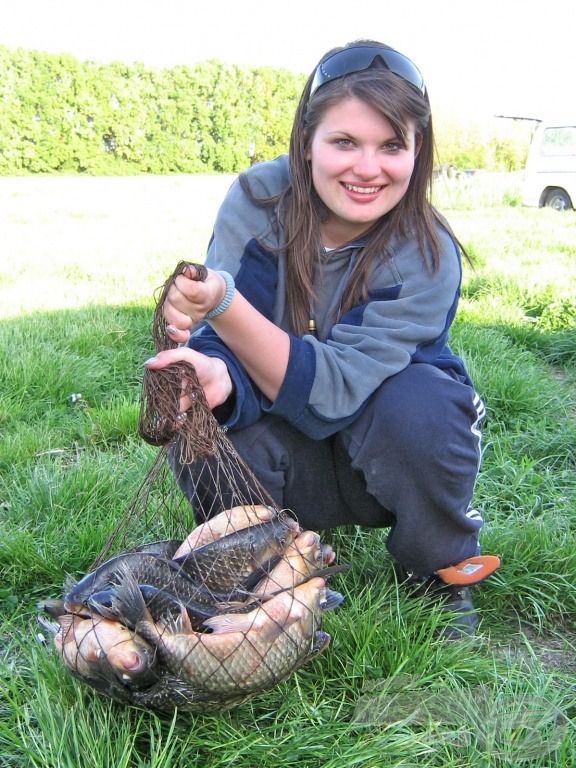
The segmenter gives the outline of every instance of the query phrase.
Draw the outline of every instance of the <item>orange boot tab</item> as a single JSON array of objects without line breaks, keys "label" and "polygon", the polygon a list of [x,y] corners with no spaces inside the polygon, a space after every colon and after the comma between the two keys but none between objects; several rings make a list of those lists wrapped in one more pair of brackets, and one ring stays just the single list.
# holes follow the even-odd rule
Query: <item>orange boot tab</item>
[{"label": "orange boot tab", "polygon": [[437,570],[436,574],[445,584],[471,586],[482,581],[496,571],[500,565],[500,558],[492,555],[484,555],[469,558],[453,566]]}]

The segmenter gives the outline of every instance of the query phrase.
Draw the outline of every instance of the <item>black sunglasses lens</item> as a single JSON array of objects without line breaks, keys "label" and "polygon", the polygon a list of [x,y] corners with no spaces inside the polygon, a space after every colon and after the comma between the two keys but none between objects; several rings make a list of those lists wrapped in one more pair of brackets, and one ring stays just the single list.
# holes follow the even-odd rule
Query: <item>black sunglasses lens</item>
[{"label": "black sunglasses lens", "polygon": [[318,66],[311,88],[311,95],[322,85],[327,82],[344,76],[356,72],[369,68],[376,58],[380,58],[384,64],[390,71],[399,76],[423,92],[425,91],[422,75],[414,64],[406,57],[395,51],[379,47],[365,46],[361,46],[354,48],[350,48],[339,51]]}]

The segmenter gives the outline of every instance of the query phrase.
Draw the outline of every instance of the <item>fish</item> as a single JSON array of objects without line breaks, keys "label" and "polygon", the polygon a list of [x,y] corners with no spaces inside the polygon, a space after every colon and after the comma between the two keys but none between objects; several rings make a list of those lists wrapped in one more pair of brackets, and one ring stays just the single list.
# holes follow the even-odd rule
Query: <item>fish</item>
[{"label": "fish", "polygon": [[323,543],[321,546],[324,560],[327,565],[331,565],[334,563],[336,555],[333,549],[329,544]]},{"label": "fish", "polygon": [[155,648],[161,666],[171,676],[190,686],[225,702],[248,693],[252,694],[269,689],[326,648],[330,637],[324,633],[317,639],[317,632],[321,630],[322,613],[339,602],[340,596],[334,600],[327,595],[325,579],[317,576],[289,591],[282,592],[247,614],[223,614],[207,619],[204,624],[212,632],[199,632],[192,630],[184,610],[178,619],[167,622],[156,622],[152,619],[140,590],[127,567],[115,598],[118,612],[137,628],[137,632]]},{"label": "fish", "polygon": [[107,681],[114,680],[125,686],[144,687],[157,681],[158,676],[155,670],[157,659],[153,646],[120,623],[97,615],[82,615],[66,613],[58,616],[54,623],[46,621],[41,622],[42,626],[52,632],[54,644],[64,664],[75,676],[87,681]]},{"label": "fish", "polygon": [[63,615],[67,612],[63,599],[54,599],[50,598],[39,601],[37,605],[38,610],[44,612],[53,618]]},{"label": "fish", "polygon": [[[192,629],[199,631],[204,631],[204,621],[208,618],[226,612],[248,612],[261,603],[254,600],[248,601],[253,593],[241,591],[231,593],[231,597],[237,597],[237,600],[231,600],[226,596],[222,596],[223,600],[218,600],[216,595],[212,595],[211,601],[200,602],[191,597],[187,597],[180,591],[177,595],[174,591],[146,584],[137,584],[144,599],[147,608],[152,618],[157,621],[180,615],[182,610],[186,611]],[[119,573],[117,584],[109,589],[95,593],[89,597],[87,603],[89,608],[101,615],[114,620],[124,621],[131,630],[136,628],[119,612],[115,598],[118,590],[118,586],[122,584],[122,577]]]},{"label": "fish", "polygon": [[[252,597],[264,601],[283,590],[289,590],[314,576],[320,576],[326,579],[332,575],[349,570],[349,565],[333,565],[335,554],[331,547],[321,543],[319,535],[312,531],[303,531],[284,551],[283,556],[278,563],[270,572],[256,587],[252,592]],[[337,594],[331,591],[332,596]]]},{"label": "fish", "polygon": [[282,557],[278,563],[265,578],[260,581],[253,591],[254,595],[263,600],[271,596],[280,589],[291,589],[299,585],[326,566],[325,553],[322,548],[319,535],[312,531],[304,531],[289,545],[285,549]]},{"label": "fish", "polygon": [[[169,568],[172,556],[180,545],[182,541],[160,541],[131,549],[124,553],[114,556],[87,574],[78,582],[67,581],[65,585],[64,604],[66,610],[71,613],[81,612],[91,594],[106,588],[113,584],[119,563],[129,562],[132,569],[138,579],[147,577],[156,570],[160,570],[163,574],[157,578],[166,578],[165,574]],[[173,571],[178,570],[174,565]]]},{"label": "fish", "polygon": [[278,516],[278,512],[271,507],[260,505],[240,505],[224,511],[206,521],[191,532],[172,557],[178,558],[208,543],[213,542],[229,534],[263,522],[267,522]]},{"label": "fish", "polygon": [[185,562],[181,563],[147,552],[137,552],[131,551],[111,558],[94,571],[88,574],[76,584],[69,586],[63,600],[65,611],[72,613],[82,613],[86,608],[98,611],[98,605],[110,608],[112,594],[118,581],[123,565],[128,565],[137,581],[143,585],[167,590],[176,594],[185,602],[192,601],[212,607],[217,602],[226,602],[246,599],[255,582],[262,577],[262,571],[256,571],[244,582],[240,582],[237,589],[233,589],[226,592],[216,591],[194,580],[188,575]]},{"label": "fish", "polygon": [[238,706],[250,698],[254,694],[246,693],[241,693],[236,696],[231,695],[224,698],[220,695],[211,693],[190,684],[176,677],[166,674],[156,683],[148,689],[141,691],[133,691],[131,703],[135,706],[160,712],[173,712],[176,708],[182,712],[200,712],[204,713],[223,710]]},{"label": "fish", "polygon": [[216,541],[210,542],[180,557],[172,559],[196,582],[211,590],[228,592],[238,588],[251,590],[268,570],[277,562],[284,550],[296,537],[300,531],[298,523],[290,517],[278,518],[248,527],[222,537]]},{"label": "fish", "polygon": [[284,547],[294,539],[300,526],[290,518],[278,518],[252,526],[222,537],[178,558],[172,557],[182,542],[172,541],[145,545],[109,559],[78,582],[69,585],[64,597],[65,609],[71,613],[79,613],[88,606],[97,610],[92,595],[97,595],[96,602],[107,605],[105,594],[113,591],[123,564],[128,565],[137,582],[173,592],[186,602],[193,601],[207,605],[247,598],[256,584],[270,568],[278,562]]}]

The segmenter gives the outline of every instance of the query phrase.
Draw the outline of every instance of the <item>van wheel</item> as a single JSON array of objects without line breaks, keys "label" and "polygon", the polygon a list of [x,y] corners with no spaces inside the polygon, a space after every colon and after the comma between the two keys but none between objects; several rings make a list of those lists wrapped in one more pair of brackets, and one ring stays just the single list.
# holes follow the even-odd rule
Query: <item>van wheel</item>
[{"label": "van wheel", "polygon": [[569,197],[565,191],[559,188],[556,188],[549,191],[545,198],[544,205],[555,210],[562,211],[568,210],[572,208],[571,201]]}]

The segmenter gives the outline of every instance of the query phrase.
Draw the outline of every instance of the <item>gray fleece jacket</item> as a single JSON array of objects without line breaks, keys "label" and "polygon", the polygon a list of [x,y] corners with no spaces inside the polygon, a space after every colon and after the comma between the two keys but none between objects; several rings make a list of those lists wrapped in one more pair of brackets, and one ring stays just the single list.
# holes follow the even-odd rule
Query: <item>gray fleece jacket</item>
[{"label": "gray fleece jacket", "polygon": [[[461,278],[460,251],[451,236],[439,226],[441,249],[440,268],[433,274],[426,268],[415,239],[399,239],[391,244],[386,258],[372,267],[368,300],[342,315],[338,309],[354,258],[364,241],[360,240],[344,248],[324,255],[314,277],[318,300],[314,308],[318,337],[293,335],[286,309],[285,276],[286,267],[282,244],[282,229],[273,210],[256,206],[235,180],[219,211],[205,264],[214,270],[225,270],[235,278],[236,287],[256,309],[290,334],[290,356],[285,378],[275,402],[271,402],[258,389],[241,364],[206,322],[197,326],[187,345],[226,362],[235,387],[232,401],[214,412],[225,427],[234,431],[255,422],[264,413],[277,414],[313,439],[322,439],[343,429],[358,417],[371,395],[384,381],[412,363],[428,363],[441,368],[450,368],[471,384],[463,363],[448,347],[448,334],[457,308]],[[275,160],[253,166],[247,172],[252,192],[258,197],[269,198],[290,185],[287,155]]]}]

